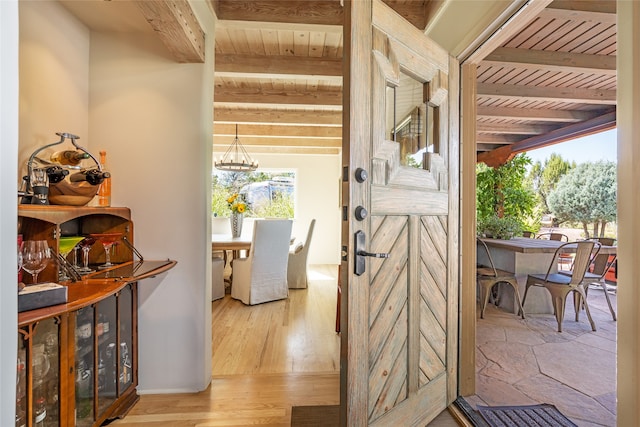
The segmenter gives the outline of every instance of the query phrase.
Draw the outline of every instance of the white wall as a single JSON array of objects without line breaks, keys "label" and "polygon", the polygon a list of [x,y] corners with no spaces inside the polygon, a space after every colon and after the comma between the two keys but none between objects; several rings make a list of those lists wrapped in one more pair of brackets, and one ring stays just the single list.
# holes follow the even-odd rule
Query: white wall
[{"label": "white wall", "polygon": [[[89,53],[90,33],[87,28],[56,2],[33,2],[23,1],[19,3],[20,19],[20,101],[19,120],[20,124],[19,171],[19,178],[26,174],[26,161],[35,149],[59,140],[55,132],[68,132],[80,136],[79,143],[89,149],[90,145],[88,116],[89,108]],[[73,147],[68,141],[45,152],[50,154],[55,150]]]},{"label": "white wall", "polygon": [[167,51],[156,35],[92,33],[90,71],[90,134],[94,150],[106,149],[112,173],[112,205],[131,207],[134,224],[135,245],[147,259],[175,259],[179,263],[166,276],[157,280],[145,280],[139,284],[139,368],[141,393],[159,393],[203,390],[209,384],[211,371],[210,240],[210,183],[213,104],[213,17],[207,24],[207,60],[205,64],[178,64],[169,58]]},{"label": "white wall", "polygon": [[0,143],[0,343],[0,417],[0,426],[15,425],[15,399],[17,336],[17,311],[16,284],[17,248],[16,244],[17,224],[16,185],[18,141],[18,42],[19,38],[18,27],[18,1],[0,1],[0,134],[2,139]]},{"label": "white wall", "polygon": [[296,186],[295,217],[292,233],[298,241],[305,241],[311,219],[315,218],[316,222],[308,260],[309,264],[332,264],[336,265],[340,263],[340,212],[339,201],[340,155],[329,155],[257,154],[252,156],[259,161],[261,170],[280,169],[295,170],[296,174]]}]

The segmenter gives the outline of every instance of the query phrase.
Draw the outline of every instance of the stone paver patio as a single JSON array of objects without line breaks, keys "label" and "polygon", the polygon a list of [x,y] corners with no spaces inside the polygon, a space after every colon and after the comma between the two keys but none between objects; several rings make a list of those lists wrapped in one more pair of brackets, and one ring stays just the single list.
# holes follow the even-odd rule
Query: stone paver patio
[{"label": "stone paver patio", "polygon": [[[580,427],[616,426],[616,323],[612,318],[601,288],[590,288],[589,293],[589,306],[598,331],[592,332],[585,312],[581,310],[579,322],[575,322],[572,296],[568,296],[562,334],[558,333],[555,318],[552,314],[531,314],[524,320],[488,304],[484,319],[477,318],[476,339],[476,374],[477,378],[476,395],[464,397],[473,408],[479,405],[499,406],[506,405],[528,405],[540,403],[551,403]],[[616,296],[610,292],[612,303],[616,309]]]}]

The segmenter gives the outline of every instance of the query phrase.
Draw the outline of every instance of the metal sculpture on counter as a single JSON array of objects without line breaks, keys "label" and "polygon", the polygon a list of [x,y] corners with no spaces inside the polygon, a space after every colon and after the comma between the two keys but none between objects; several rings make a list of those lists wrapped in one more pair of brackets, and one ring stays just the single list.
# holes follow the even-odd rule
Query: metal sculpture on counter
[{"label": "metal sculpture on counter", "polygon": [[[110,178],[110,172],[104,171],[100,162],[88,151],[77,143],[79,136],[64,132],[64,133],[57,132],[60,140],[37,149],[32,153],[27,162],[27,175],[23,177],[23,189],[18,193],[23,204],[47,204],[80,206],[85,205],[97,194],[101,184],[105,179]],[[61,150],[50,155],[48,160],[38,156],[45,149],[64,143],[69,138],[75,150]],[[90,166],[81,165],[85,160],[94,162]]]}]

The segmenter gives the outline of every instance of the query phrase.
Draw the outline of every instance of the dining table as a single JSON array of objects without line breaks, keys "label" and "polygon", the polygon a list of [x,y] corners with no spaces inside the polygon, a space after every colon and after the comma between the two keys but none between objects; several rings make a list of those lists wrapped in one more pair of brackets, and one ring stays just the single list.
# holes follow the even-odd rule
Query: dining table
[{"label": "dining table", "polygon": [[[486,238],[481,239],[487,246],[496,268],[514,273],[516,277],[521,298],[523,298],[528,274],[546,274],[553,259],[556,249],[566,242],[551,240],[516,237],[507,240]],[[550,294],[545,288],[532,286],[529,290],[524,307],[525,314],[553,314],[553,307]],[[510,286],[500,286],[498,292],[499,307],[507,311],[517,314],[517,306],[513,290]],[[477,264],[490,265],[485,251],[478,248],[477,253]],[[617,247],[602,245],[599,253],[613,255],[617,254]],[[551,272],[555,273],[559,270],[557,261],[551,267]],[[571,253],[571,244],[565,249]]]}]

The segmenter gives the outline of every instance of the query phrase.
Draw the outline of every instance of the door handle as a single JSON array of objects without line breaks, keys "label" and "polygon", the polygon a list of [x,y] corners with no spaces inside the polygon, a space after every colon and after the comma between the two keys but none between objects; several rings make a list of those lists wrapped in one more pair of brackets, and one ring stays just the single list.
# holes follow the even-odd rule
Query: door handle
[{"label": "door handle", "polygon": [[354,234],[354,253],[355,257],[354,268],[354,273],[358,276],[362,275],[366,271],[365,257],[386,258],[390,257],[388,253],[372,253],[365,250],[364,249],[366,238],[365,234],[361,229]]}]

